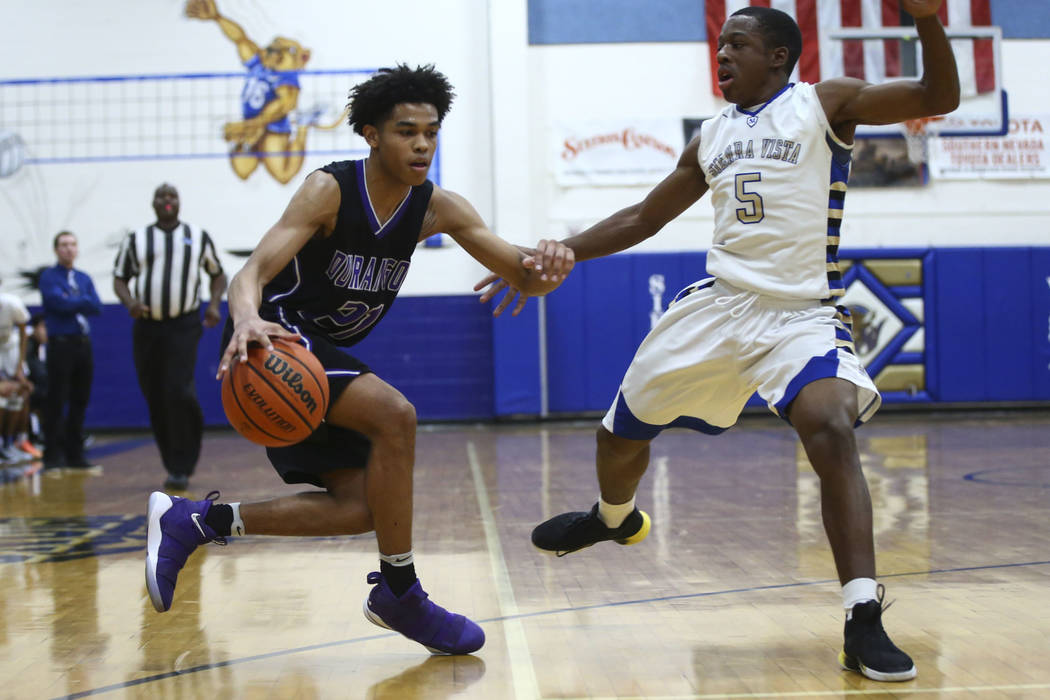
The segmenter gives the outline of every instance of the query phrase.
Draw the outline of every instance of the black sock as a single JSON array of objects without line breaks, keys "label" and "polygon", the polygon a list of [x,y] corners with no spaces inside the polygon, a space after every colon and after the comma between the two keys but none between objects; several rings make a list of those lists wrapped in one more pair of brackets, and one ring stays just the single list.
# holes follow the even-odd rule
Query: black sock
[{"label": "black sock", "polygon": [[380,565],[381,572],[389,587],[396,597],[400,597],[415,583],[416,579],[414,564],[409,564],[405,566],[395,566],[381,560]]},{"label": "black sock", "polygon": [[231,535],[231,531],[233,519],[233,510],[231,506],[226,504],[213,504],[205,515],[204,520],[205,524],[216,532],[217,535],[223,537]]}]

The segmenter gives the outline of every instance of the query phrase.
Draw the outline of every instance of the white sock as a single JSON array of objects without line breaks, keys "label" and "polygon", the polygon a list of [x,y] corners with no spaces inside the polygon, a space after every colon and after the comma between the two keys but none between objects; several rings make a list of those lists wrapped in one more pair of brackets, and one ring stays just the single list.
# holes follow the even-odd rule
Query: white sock
[{"label": "white sock", "polygon": [[635,509],[635,499],[633,496],[628,502],[621,504],[609,504],[599,497],[599,504],[598,513],[601,520],[611,529],[619,527],[630,513]]},{"label": "white sock", "polygon": [[231,507],[233,515],[233,519],[231,525],[231,535],[238,536],[245,536],[245,528],[239,512],[239,502],[229,504]]},{"label": "white sock", "polygon": [[877,599],[877,583],[874,579],[868,578],[856,578],[848,582],[842,587],[843,605],[847,613],[847,620],[851,618],[853,606],[857,604]]},{"label": "white sock", "polygon": [[387,555],[380,553],[379,558],[381,562],[385,562],[396,567],[401,567],[410,565],[414,563],[413,553],[411,550],[408,552],[400,554]]}]

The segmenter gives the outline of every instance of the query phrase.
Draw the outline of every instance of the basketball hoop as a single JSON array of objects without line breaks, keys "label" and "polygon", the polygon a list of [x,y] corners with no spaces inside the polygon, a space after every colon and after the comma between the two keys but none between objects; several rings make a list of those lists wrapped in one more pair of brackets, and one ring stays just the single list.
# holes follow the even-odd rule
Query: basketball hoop
[{"label": "basketball hoop", "polygon": [[904,121],[908,160],[917,165],[922,165],[928,163],[929,149],[929,140],[931,133],[926,129],[929,123],[943,120],[944,116],[935,116],[908,120]]}]

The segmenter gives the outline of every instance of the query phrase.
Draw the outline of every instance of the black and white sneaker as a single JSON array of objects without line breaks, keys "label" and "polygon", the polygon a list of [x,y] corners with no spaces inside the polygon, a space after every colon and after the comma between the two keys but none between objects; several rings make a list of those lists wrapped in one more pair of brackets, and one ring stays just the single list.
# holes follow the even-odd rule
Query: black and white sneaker
[{"label": "black and white sneaker", "polygon": [[853,607],[851,618],[846,621],[844,632],[844,647],[839,656],[839,662],[842,668],[860,673],[869,678],[877,681],[896,682],[910,680],[916,677],[917,672],[912,659],[892,642],[883,628],[881,615],[890,605],[883,606],[884,588],[880,583],[878,589],[878,599],[857,604]]},{"label": "black and white sneaker", "polygon": [[554,517],[535,527],[532,533],[532,543],[541,550],[554,553],[560,557],[603,541],[612,540],[622,545],[633,545],[645,539],[651,528],[651,521],[648,514],[635,508],[618,528],[608,528],[598,515],[598,504],[596,503],[589,512],[569,512]]}]

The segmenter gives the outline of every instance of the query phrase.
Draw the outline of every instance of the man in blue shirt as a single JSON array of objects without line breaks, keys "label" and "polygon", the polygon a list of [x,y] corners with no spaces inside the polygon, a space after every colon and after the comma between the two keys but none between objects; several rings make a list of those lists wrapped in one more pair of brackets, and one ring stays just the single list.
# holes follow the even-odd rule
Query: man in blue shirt
[{"label": "man in blue shirt", "polygon": [[45,447],[44,454],[44,469],[64,467],[87,468],[93,466],[84,458],[82,429],[93,377],[93,361],[87,316],[101,314],[101,304],[91,278],[82,271],[74,269],[73,264],[78,254],[77,237],[70,232],[64,231],[56,234],[53,245],[58,263],[42,271],[39,284],[42,297],[48,340],[47,366],[49,385],[44,416]]}]

